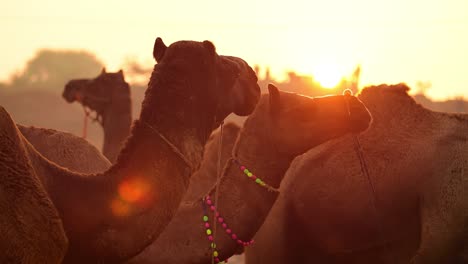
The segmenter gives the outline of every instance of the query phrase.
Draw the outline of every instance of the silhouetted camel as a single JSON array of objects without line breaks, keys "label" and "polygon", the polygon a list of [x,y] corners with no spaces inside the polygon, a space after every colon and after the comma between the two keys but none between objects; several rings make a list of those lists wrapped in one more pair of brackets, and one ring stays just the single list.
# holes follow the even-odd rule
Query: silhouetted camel
[{"label": "silhouetted camel", "polygon": [[[404,84],[390,86],[382,85],[365,89],[359,96],[369,109],[373,117],[373,123],[368,131],[358,136],[362,147],[361,151],[365,164],[360,160],[357,151],[358,147],[351,136],[339,138],[310,151],[296,159],[287,173],[281,187],[281,194],[264,224],[255,237],[257,243],[245,252],[248,264],[305,263],[381,263],[386,264],[409,263],[451,263],[464,247],[464,238],[467,234],[468,206],[468,178],[466,174],[468,158],[468,115],[433,112],[417,104],[407,93],[409,88]],[[364,174],[367,164],[370,179]]]},{"label": "silhouetted camel", "polygon": [[80,79],[72,80],[67,83],[63,92],[64,99],[70,103],[76,101],[93,111],[96,112],[96,117],[104,131],[104,141],[102,151],[105,156],[114,164],[120,151],[130,133],[130,126],[132,121],[131,104],[131,95],[129,85],[125,80],[122,70],[115,73],[107,73],[104,68],[100,75],[93,79]]},{"label": "silhouetted camel", "polygon": [[[179,41],[167,47],[159,37],[155,42],[153,54],[158,63],[154,68],[142,106],[140,119],[134,123],[131,134],[115,165],[105,172],[92,175],[79,174],[59,166],[43,157],[21,134],[5,109],[0,107],[0,168],[3,179],[1,184],[3,199],[0,221],[0,231],[3,235],[5,243],[0,243],[0,262],[58,263],[62,261],[73,263],[113,263],[127,259],[138,253],[158,237],[173,216],[187,188],[190,176],[201,160],[204,145],[211,132],[231,112],[241,115],[251,114],[261,94],[256,76],[247,64],[241,66],[230,58],[217,55],[214,45],[210,42]],[[244,67],[249,67],[251,75],[243,77]]]}]

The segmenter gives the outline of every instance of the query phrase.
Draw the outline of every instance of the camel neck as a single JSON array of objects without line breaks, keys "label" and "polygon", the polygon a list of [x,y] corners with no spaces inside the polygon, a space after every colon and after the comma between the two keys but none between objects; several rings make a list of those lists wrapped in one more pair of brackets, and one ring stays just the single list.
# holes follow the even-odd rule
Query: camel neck
[{"label": "camel neck", "polygon": [[273,187],[278,188],[285,172],[295,156],[283,153],[282,153],[277,149],[272,137],[272,131],[270,131],[271,124],[269,123],[267,118],[255,118],[247,120],[244,127],[241,131],[233,151],[234,157],[241,166],[244,166],[251,172],[262,179],[266,183]]},{"label": "camel neck", "polygon": [[[82,175],[65,170],[51,163],[47,163],[45,172],[51,176],[46,188],[61,215],[70,245],[66,260],[79,259],[82,263],[99,255],[103,262],[115,262],[139,252],[156,238],[171,219],[187,189],[191,170],[165,141],[145,124],[155,127],[187,157],[194,167],[198,166],[203,152],[203,143],[199,139],[199,131],[210,132],[206,127],[196,128],[177,118],[173,123],[163,122],[164,118],[157,112],[159,107],[170,108],[170,100],[152,101],[159,96],[154,89],[167,90],[149,86],[141,113],[152,113],[143,115],[134,124],[131,135],[118,157],[116,163],[108,171],[95,175]],[[174,127],[168,128],[168,123]]]},{"label": "camel neck", "polygon": [[125,98],[128,100],[120,100],[123,102],[116,102],[114,106],[114,102],[104,111],[103,116],[103,120],[102,125],[104,133],[104,139],[102,153],[108,158],[111,163],[115,163],[118,155],[120,151],[124,145],[126,140],[130,134],[130,128],[132,120],[131,107],[130,98]]}]

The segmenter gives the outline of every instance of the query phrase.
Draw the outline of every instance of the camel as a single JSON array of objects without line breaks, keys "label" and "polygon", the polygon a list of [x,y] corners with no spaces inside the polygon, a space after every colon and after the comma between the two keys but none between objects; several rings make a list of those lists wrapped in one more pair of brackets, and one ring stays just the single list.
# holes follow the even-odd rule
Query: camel
[{"label": "camel", "polygon": [[0,208],[0,232],[3,237],[0,243],[0,263],[60,263],[66,250],[67,240],[58,213],[31,167],[31,163],[28,159],[24,144],[28,144],[22,137],[11,118],[4,108],[0,106]]},{"label": "camel", "polygon": [[[257,230],[263,222],[278,195],[277,189],[293,158],[324,142],[351,132],[358,133],[368,128],[371,118],[365,106],[357,99],[348,95],[312,98],[290,93],[278,91],[276,87],[269,85],[269,95],[263,95],[255,110],[246,120],[232,151],[234,157],[226,163],[217,188],[212,188],[206,197],[207,192],[194,200],[183,202],[176,215],[158,239],[141,253],[127,263],[186,263],[209,263],[213,254],[215,263],[219,263],[242,249],[242,245],[248,245]],[[213,219],[214,213],[210,207],[216,205],[218,215],[214,224],[208,220]],[[213,235],[216,225],[219,233]],[[215,249],[210,252],[210,245]]]},{"label": "camel", "polygon": [[[369,130],[358,136],[364,162],[362,166],[352,135],[333,140],[309,151],[294,161],[287,173],[281,187],[281,194],[263,225],[255,236],[256,244],[246,250],[246,263],[267,263],[271,264],[288,263],[380,263],[387,264],[410,263],[415,264],[452,263],[463,248],[467,232],[468,208],[467,200],[468,180],[466,176],[468,157],[468,114],[450,114],[430,111],[417,104],[407,93],[409,89],[405,84],[373,86],[363,90],[359,98],[369,109],[373,117],[373,123]],[[369,181],[365,174],[368,168]]]},{"label": "camel", "polygon": [[126,140],[130,133],[130,128],[132,120],[131,105],[131,98],[129,85],[125,80],[122,70],[115,73],[107,73],[104,67],[99,76],[93,79],[78,79],[72,80],[67,83],[63,92],[63,98],[70,103],[76,101],[93,111],[96,112],[96,119],[103,128],[104,134],[104,141],[102,149],[103,154],[108,158],[111,163],[115,163],[118,155]]},{"label": "camel", "polygon": [[[102,173],[88,175],[70,171],[44,158],[19,132],[6,111],[2,107],[1,146],[7,146],[0,156],[0,168],[6,168],[6,180],[24,177],[19,170],[12,170],[8,168],[19,168],[27,172],[33,180],[39,180],[37,188],[28,190],[38,195],[45,190],[54,210],[36,213],[53,219],[35,227],[40,230],[51,230],[51,221],[60,219],[63,226],[62,240],[55,239],[62,249],[68,247],[67,251],[54,251],[57,257],[49,262],[57,263],[62,260],[66,263],[113,263],[123,261],[137,254],[158,237],[173,216],[188,186],[190,176],[200,163],[204,145],[211,132],[228,114],[247,115],[253,111],[260,96],[256,75],[246,62],[239,58],[219,56],[212,42],[179,41],[167,46],[157,37],[152,54],[158,63],[154,68],[142,106],[140,117],[133,125],[131,135],[113,167]],[[32,258],[42,252],[23,252],[25,256],[14,255],[14,250],[0,248],[4,259],[29,258],[35,263],[42,257]],[[59,224],[53,231],[59,234],[61,230]],[[25,203],[25,210],[35,211]],[[43,248],[50,245],[43,244],[38,246]],[[9,151],[16,155],[8,156]],[[8,211],[3,214],[16,214]]]},{"label": "camel", "polygon": [[95,147],[87,141],[70,133],[49,129],[34,127],[32,126],[28,127],[17,124],[17,127],[28,142],[33,145],[38,152],[47,159],[56,163],[59,165],[72,171],[89,174],[90,173],[97,173],[105,171],[112,165],[108,159]]}]

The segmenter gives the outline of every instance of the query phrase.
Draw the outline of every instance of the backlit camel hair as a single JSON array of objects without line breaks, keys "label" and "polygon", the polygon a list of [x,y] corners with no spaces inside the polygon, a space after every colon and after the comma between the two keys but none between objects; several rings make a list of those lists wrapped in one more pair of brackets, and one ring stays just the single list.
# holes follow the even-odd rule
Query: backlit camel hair
[{"label": "backlit camel hair", "polygon": [[104,68],[99,76],[93,79],[80,79],[72,80],[67,83],[63,92],[64,99],[70,103],[76,101],[95,112],[97,116],[96,118],[102,127],[104,132],[104,141],[102,151],[105,156],[113,163],[115,163],[118,155],[126,140],[130,133],[130,128],[132,120],[130,87],[124,78],[122,70],[115,73],[107,73]]},{"label": "backlit camel hair", "polygon": [[[310,263],[360,263],[404,264],[452,263],[466,244],[468,213],[468,132],[468,115],[433,112],[417,104],[407,93],[409,88],[403,84],[383,85],[367,88],[358,96],[373,115],[373,124],[369,130],[359,136],[364,164],[362,164],[352,137],[346,136],[332,141],[309,151],[294,161],[283,182],[280,196],[264,224],[255,237],[256,244],[246,250],[247,264]],[[370,180],[365,174],[367,169]]]},{"label": "backlit camel hair", "polygon": [[[112,263],[122,261],[137,254],[158,237],[173,216],[187,188],[191,173],[198,167],[201,160],[204,145],[211,132],[231,111],[242,116],[252,112],[260,96],[260,91],[255,74],[248,64],[238,58],[217,55],[214,45],[210,42],[179,41],[167,47],[159,37],[155,42],[153,54],[158,63],[154,68],[142,106],[140,118],[133,125],[131,135],[116,162],[110,169],[100,174],[86,175],[70,171],[51,162],[38,153],[19,132],[6,111],[1,107],[1,136],[0,168],[7,171],[0,176],[6,179],[19,179],[5,186],[28,187],[19,180],[25,177],[35,185],[27,190],[42,198],[44,190],[48,193],[40,202],[45,211],[36,212],[25,204],[21,210],[37,214],[37,218],[30,221],[35,224],[35,231],[46,239],[55,236],[56,247],[50,242],[45,244],[43,240],[28,240],[31,246],[21,248],[20,243],[2,244],[0,261],[28,259],[35,263],[45,258],[50,263],[69,262],[76,263]],[[24,225],[0,226],[5,242],[11,239],[7,235],[24,234],[28,219],[24,219]],[[3,211],[1,218],[7,221],[18,216],[16,210]],[[249,75],[243,74],[247,66]]]},{"label": "backlit camel hair", "polygon": [[[196,200],[183,202],[176,215],[158,239],[128,263],[210,263],[212,254],[215,258],[213,262],[218,263],[242,249],[243,245],[251,244],[250,240],[263,222],[278,195],[276,190],[293,158],[322,143],[350,132],[361,132],[369,126],[371,118],[365,106],[353,96],[333,96],[313,99],[295,94],[278,91],[274,86],[269,85],[269,94],[262,97],[255,110],[247,119],[232,152],[235,158],[227,162],[219,182],[218,191],[214,188],[209,191],[209,199],[200,195]],[[214,219],[214,213],[210,210],[217,210],[219,216]],[[213,234],[216,225],[217,233]],[[214,249],[210,250],[210,244]]]}]

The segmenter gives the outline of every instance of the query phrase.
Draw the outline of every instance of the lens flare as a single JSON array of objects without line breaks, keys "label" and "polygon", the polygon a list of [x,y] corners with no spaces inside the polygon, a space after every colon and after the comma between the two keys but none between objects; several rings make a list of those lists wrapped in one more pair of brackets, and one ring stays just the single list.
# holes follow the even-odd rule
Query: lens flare
[{"label": "lens flare", "polygon": [[117,198],[112,201],[111,206],[112,213],[116,216],[120,216],[120,217],[129,215],[131,207],[130,204],[118,198]]},{"label": "lens flare", "polygon": [[116,198],[113,199],[110,206],[112,211],[115,216],[128,216],[132,211],[136,210],[140,210],[149,207],[155,202],[156,198],[151,181],[148,181],[141,177],[132,177],[126,179],[119,184],[117,191]]}]

